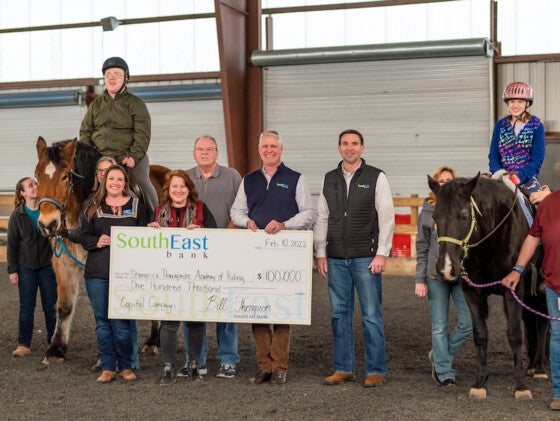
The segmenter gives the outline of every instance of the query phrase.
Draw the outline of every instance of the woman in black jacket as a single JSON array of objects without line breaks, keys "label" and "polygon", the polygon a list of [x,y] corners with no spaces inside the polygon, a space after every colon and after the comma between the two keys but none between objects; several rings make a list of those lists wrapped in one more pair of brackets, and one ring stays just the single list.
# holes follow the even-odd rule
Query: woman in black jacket
[{"label": "woman in black jacket", "polygon": [[86,289],[91,302],[96,325],[96,334],[103,373],[96,380],[101,383],[108,383],[115,379],[117,363],[124,381],[133,381],[137,379],[132,368],[132,357],[133,347],[132,332],[134,321],[125,319],[108,319],[109,293],[109,276],[111,233],[111,226],[146,226],[148,219],[145,207],[139,199],[130,195],[128,176],[125,170],[119,165],[112,165],[107,170],[100,187],[85,205],[81,216],[82,220],[81,244],[88,253],[85,270]]},{"label": "woman in black jacket", "polygon": [[55,330],[56,318],[57,285],[51,262],[52,252],[48,239],[42,236],[38,228],[39,206],[37,195],[37,183],[33,178],[27,177],[18,181],[15,192],[14,199],[15,208],[10,217],[8,228],[7,254],[9,279],[12,284],[18,286],[19,296],[18,347],[13,351],[12,356],[22,357],[30,353],[34,323],[34,312],[36,304],[37,291],[40,290],[42,306],[45,318],[47,341],[50,345],[51,338]]}]

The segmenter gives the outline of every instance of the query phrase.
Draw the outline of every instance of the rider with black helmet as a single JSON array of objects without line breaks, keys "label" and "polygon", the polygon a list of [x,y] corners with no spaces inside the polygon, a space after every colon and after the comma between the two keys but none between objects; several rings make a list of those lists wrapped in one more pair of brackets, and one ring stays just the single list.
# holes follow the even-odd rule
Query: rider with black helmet
[{"label": "rider with black helmet", "polygon": [[80,129],[80,140],[93,146],[102,154],[114,157],[131,170],[131,174],[142,189],[148,210],[152,216],[159,198],[149,178],[149,160],[147,153],[151,136],[151,120],[146,104],[139,98],[127,91],[127,84],[130,76],[128,65],[125,60],[119,57],[111,57],[104,61],[102,68],[106,88],[103,94],[95,99],[90,105],[82,121]]}]

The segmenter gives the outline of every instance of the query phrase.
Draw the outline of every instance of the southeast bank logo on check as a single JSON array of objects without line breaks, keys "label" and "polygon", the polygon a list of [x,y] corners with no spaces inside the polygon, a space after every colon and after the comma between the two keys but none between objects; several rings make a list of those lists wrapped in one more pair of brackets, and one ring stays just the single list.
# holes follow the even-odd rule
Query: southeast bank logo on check
[{"label": "southeast bank logo on check", "polygon": [[167,252],[167,258],[176,257],[182,258],[187,257],[193,258],[200,257],[206,259],[208,258],[207,252],[209,248],[209,239],[205,233],[199,233],[195,230],[189,231],[187,235],[174,232],[170,233],[163,230],[159,230],[153,234],[134,235],[129,232],[119,232],[116,237],[116,247],[122,249],[163,250]]}]

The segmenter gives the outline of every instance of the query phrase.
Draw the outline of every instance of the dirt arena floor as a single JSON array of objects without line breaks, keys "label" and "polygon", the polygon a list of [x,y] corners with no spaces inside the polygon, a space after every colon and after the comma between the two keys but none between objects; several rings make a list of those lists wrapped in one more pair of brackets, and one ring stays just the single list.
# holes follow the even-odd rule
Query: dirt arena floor
[{"label": "dirt arena floor", "polygon": [[[442,389],[433,384],[427,354],[431,347],[429,314],[427,301],[413,295],[413,278],[409,276],[384,276],[384,314],[387,341],[388,373],[385,386],[378,388],[363,388],[363,352],[360,317],[355,317],[358,382],[337,386],[323,386],[321,380],[332,372],[332,339],[326,282],[314,275],[312,325],[293,327],[288,383],[282,386],[250,385],[246,383],[256,370],[252,337],[249,325],[239,325],[239,351],[241,359],[235,379],[221,379],[214,377],[220,365],[213,357],[216,351],[214,326],[209,325],[209,374],[200,382],[177,381],[174,385],[164,386],[157,384],[161,367],[160,357],[142,354],[139,381],[126,384],[120,380],[107,384],[96,384],[97,374],[89,370],[96,358],[96,346],[91,308],[84,287],[81,291],[66,362],[49,366],[41,364],[45,347],[44,323],[39,303],[31,355],[18,359],[10,355],[17,344],[17,288],[9,284],[4,263],[0,267],[0,420],[126,420],[149,419],[188,420],[353,420],[364,419],[387,420],[545,420],[560,419],[559,415],[549,411],[548,406],[552,397],[550,380],[528,380],[534,400],[516,402],[513,397],[512,363],[505,335],[505,322],[498,296],[491,301],[489,359],[491,376],[488,383],[488,398],[484,401],[468,400],[468,389],[475,376],[476,364],[472,340],[468,341],[456,361],[458,387]],[[139,324],[140,342],[146,337],[150,324],[143,320]],[[181,340],[177,355],[179,363],[184,361],[184,348]]]}]

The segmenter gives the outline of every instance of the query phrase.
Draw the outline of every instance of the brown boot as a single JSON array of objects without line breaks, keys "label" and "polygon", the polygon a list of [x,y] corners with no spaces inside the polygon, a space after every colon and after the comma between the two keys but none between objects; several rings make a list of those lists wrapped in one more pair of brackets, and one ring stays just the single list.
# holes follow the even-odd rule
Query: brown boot
[{"label": "brown boot", "polygon": [[137,379],[137,377],[134,372],[130,369],[126,369],[121,371],[121,376],[124,381],[136,381]]},{"label": "brown boot", "polygon": [[383,375],[377,374],[373,373],[375,374],[372,374],[368,375],[364,381],[364,387],[372,387],[383,386],[384,382],[385,379]]},{"label": "brown boot", "polygon": [[115,379],[116,375],[116,373],[114,371],[104,370],[98,378],[97,377],[97,382],[102,383],[108,383]]},{"label": "brown boot", "polygon": [[273,374],[270,372],[266,372],[262,370],[258,369],[260,370],[255,374],[256,375],[248,380],[249,384],[259,385],[265,382],[271,381],[270,380]]},{"label": "brown boot", "polygon": [[337,385],[342,384],[346,382],[350,382],[355,381],[355,376],[354,374],[346,373],[338,371],[334,371],[336,372],[332,375],[324,379],[323,383],[326,385]]},{"label": "brown boot", "polygon": [[27,347],[23,345],[18,345],[14,351],[12,353],[13,356],[18,357],[22,357],[27,355],[31,352],[30,348]]}]

